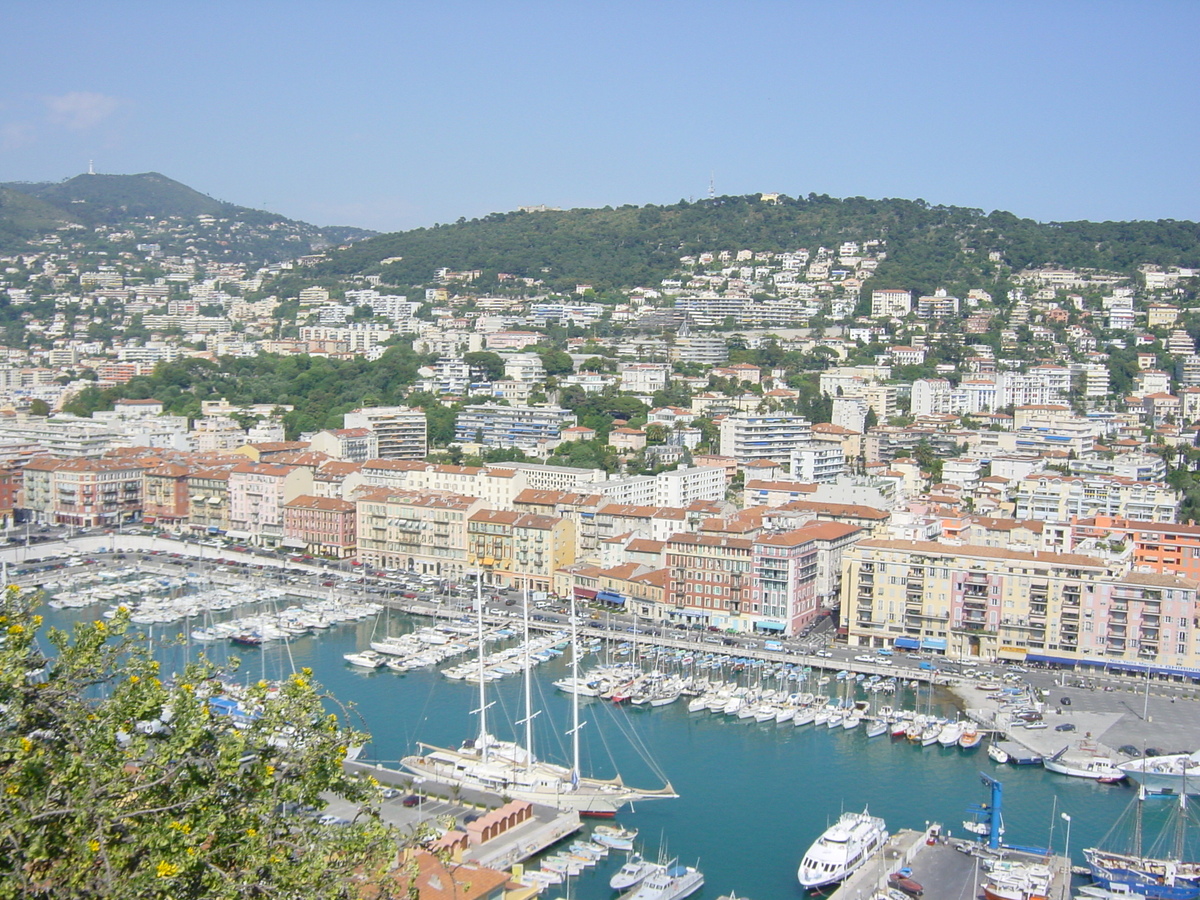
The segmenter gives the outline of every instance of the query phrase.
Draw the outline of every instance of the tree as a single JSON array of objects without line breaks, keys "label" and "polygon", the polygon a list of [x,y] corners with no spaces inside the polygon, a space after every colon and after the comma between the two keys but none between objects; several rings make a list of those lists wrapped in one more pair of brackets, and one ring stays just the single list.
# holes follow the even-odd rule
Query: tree
[{"label": "tree", "polygon": [[504,359],[498,354],[488,351],[473,351],[463,354],[463,361],[472,368],[482,371],[487,381],[493,381],[503,378],[505,371]]},{"label": "tree", "polygon": [[[379,883],[395,857],[396,839],[378,817],[374,782],[346,774],[342,764],[350,747],[362,744],[368,737],[345,726],[322,705],[328,701],[306,671],[281,684],[271,697],[265,682],[250,688],[244,704],[248,714],[241,728],[212,701],[222,692],[221,671],[201,660],[169,682],[161,680],[146,638],[129,630],[128,615],[77,625],[72,636],[52,628],[44,633],[32,600],[13,586],[0,597],[0,623],[7,637],[0,651],[0,699],[5,713],[0,745],[0,898],[130,897],[151,898],[345,897],[352,881]],[[328,791],[367,805],[353,823],[331,828],[296,810],[323,807],[322,793]],[[46,657],[38,646],[42,640],[54,649]]]},{"label": "tree", "polygon": [[50,408],[46,400],[35,398],[30,401],[29,414],[35,416],[50,416]]},{"label": "tree", "polygon": [[553,376],[573,373],[574,369],[571,357],[564,351],[539,347],[535,349],[540,357],[546,373]]}]

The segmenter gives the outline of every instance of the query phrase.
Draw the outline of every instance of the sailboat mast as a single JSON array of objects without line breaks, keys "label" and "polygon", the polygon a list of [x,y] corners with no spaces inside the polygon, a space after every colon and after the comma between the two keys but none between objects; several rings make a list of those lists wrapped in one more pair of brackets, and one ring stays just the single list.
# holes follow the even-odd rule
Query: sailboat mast
[{"label": "sailboat mast", "polygon": [[477,596],[476,600],[477,614],[478,666],[479,688],[479,711],[481,754],[482,758],[486,763],[489,753],[486,720],[486,691],[483,617],[482,569],[478,569],[476,578],[477,586]]},{"label": "sailboat mast", "polygon": [[533,715],[531,693],[531,678],[529,601],[528,582],[526,580],[523,595],[524,641],[524,679],[525,731],[526,765],[527,772],[531,767],[533,759],[532,726]]},{"label": "sailboat mast", "polygon": [[579,720],[579,684],[576,600],[573,590],[570,607],[572,659],[572,683],[574,687],[572,694],[572,762],[574,779],[578,779],[580,773]]}]

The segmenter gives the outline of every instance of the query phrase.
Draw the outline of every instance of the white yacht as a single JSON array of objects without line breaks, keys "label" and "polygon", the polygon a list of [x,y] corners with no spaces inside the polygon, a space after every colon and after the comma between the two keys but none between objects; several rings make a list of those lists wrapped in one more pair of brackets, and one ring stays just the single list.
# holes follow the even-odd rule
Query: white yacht
[{"label": "white yacht", "polygon": [[640,885],[648,876],[657,871],[665,869],[664,865],[644,859],[640,854],[634,853],[624,865],[610,878],[610,887],[615,890],[630,890]]},{"label": "white yacht", "polygon": [[652,873],[634,890],[622,895],[619,900],[677,900],[689,896],[704,884],[704,876],[696,867],[680,865],[674,861]]},{"label": "white yacht", "polygon": [[1200,750],[1189,754],[1174,754],[1137,759],[1121,764],[1119,768],[1150,793],[1178,793],[1200,794]]},{"label": "white yacht", "polygon": [[882,818],[873,817],[865,810],[860,813],[844,813],[833,826],[827,829],[807,851],[798,869],[798,880],[803,887],[810,890],[839,882],[863,865],[869,858],[888,838],[886,823]]},{"label": "white yacht", "polygon": [[[626,786],[620,777],[605,779],[583,776],[580,767],[579,733],[582,726],[579,717],[579,691],[572,691],[572,765],[562,766],[538,759],[533,752],[532,722],[536,714],[532,704],[529,670],[528,600],[526,596],[525,611],[526,626],[524,744],[496,739],[487,729],[487,703],[482,614],[478,620],[478,674],[468,681],[478,681],[480,730],[478,737],[466,740],[457,750],[420,743],[422,754],[403,757],[400,764],[408,771],[438,783],[485,791],[585,815],[611,817],[623,806],[634,801],[678,797],[668,783],[661,789],[642,790]],[[572,652],[571,677],[573,687],[584,684],[578,672],[578,653]],[[571,632],[572,647],[579,646],[573,613]],[[477,596],[477,610],[482,610],[482,596]]]}]

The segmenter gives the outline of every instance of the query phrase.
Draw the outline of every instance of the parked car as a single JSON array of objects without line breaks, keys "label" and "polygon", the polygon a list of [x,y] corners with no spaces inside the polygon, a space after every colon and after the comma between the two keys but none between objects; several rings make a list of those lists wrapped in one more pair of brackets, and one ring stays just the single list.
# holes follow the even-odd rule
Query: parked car
[{"label": "parked car", "polygon": [[410,794],[403,799],[402,804],[405,807],[411,808],[419,805],[421,801],[421,796],[414,794]]}]

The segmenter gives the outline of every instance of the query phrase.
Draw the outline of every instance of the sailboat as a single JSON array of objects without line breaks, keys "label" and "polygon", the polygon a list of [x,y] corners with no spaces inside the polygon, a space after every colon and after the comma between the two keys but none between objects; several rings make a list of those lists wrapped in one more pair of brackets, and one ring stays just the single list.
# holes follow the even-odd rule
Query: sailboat
[{"label": "sailboat", "polygon": [[[627,787],[619,776],[613,779],[602,779],[582,776],[580,769],[579,733],[584,724],[579,721],[579,692],[572,692],[572,765],[568,767],[539,760],[533,753],[532,722],[537,713],[532,710],[530,692],[531,677],[528,650],[525,657],[525,744],[497,739],[487,731],[486,681],[484,677],[482,575],[477,578],[477,604],[479,623],[479,702],[480,732],[477,738],[468,739],[456,750],[420,743],[423,754],[404,757],[400,765],[413,773],[440,783],[495,793],[513,798],[590,816],[611,817],[625,804],[641,800],[674,798],[678,796],[669,783],[657,791]],[[572,601],[571,620],[572,667],[571,683],[579,685],[577,618]],[[526,643],[528,648],[528,592],[526,588],[524,608]]]},{"label": "sailboat", "polygon": [[1102,887],[1119,890],[1127,888],[1152,900],[1197,900],[1200,896],[1200,861],[1186,861],[1187,850],[1185,843],[1188,827],[1195,824],[1187,807],[1187,792],[1182,792],[1177,798],[1177,807],[1163,831],[1147,853],[1142,852],[1142,813],[1147,794],[1144,788],[1140,788],[1136,798],[1110,831],[1110,835],[1124,826],[1127,818],[1132,814],[1133,822],[1132,842],[1128,852],[1117,852],[1096,848],[1086,848],[1083,852],[1094,882]]}]

